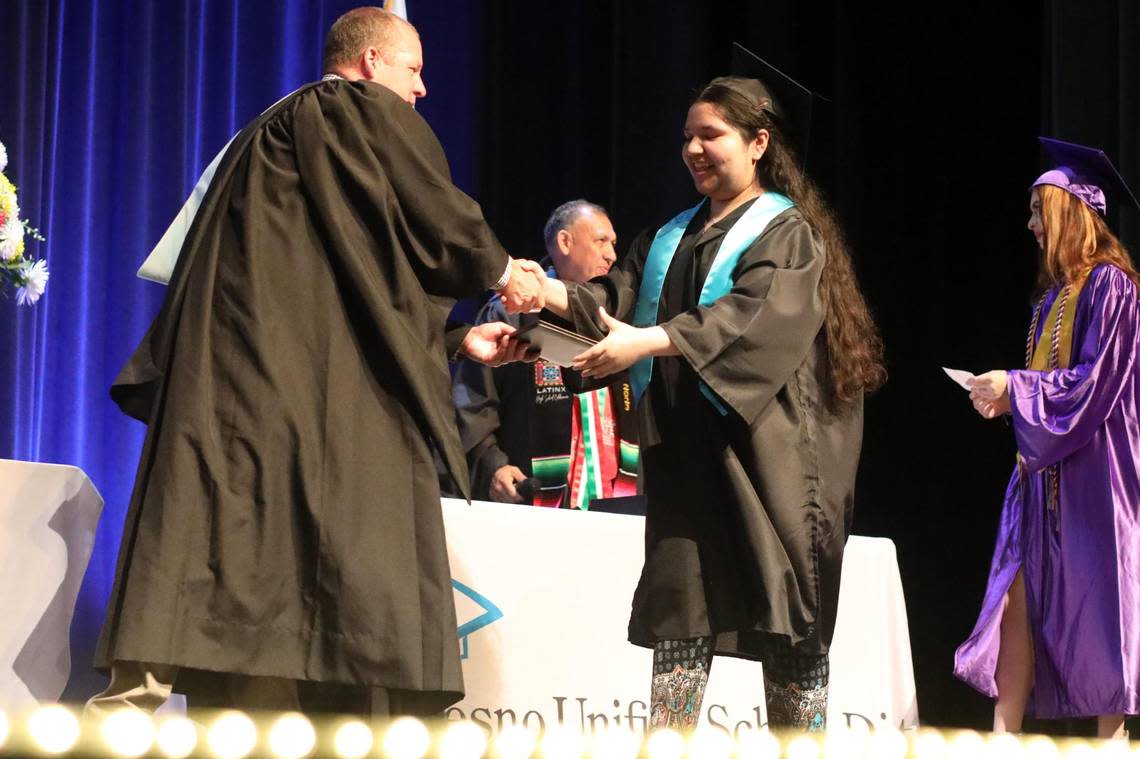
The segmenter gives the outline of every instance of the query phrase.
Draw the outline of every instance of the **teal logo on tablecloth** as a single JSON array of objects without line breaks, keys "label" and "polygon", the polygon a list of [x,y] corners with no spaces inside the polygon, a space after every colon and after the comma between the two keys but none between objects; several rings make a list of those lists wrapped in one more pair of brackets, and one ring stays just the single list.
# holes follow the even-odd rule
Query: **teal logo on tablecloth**
[{"label": "teal logo on tablecloth", "polygon": [[469,646],[468,639],[471,634],[488,626],[503,617],[503,612],[493,603],[480,593],[458,581],[453,579],[452,586],[457,591],[473,601],[483,612],[470,620],[459,625],[458,630],[458,636],[461,642],[461,660],[467,660],[469,652]]}]

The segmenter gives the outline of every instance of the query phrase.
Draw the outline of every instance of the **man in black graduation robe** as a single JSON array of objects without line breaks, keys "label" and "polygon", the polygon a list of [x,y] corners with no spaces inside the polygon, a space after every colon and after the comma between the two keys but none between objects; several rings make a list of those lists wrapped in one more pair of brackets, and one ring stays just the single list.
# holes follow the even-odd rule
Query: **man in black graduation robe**
[{"label": "man in black graduation robe", "polygon": [[[303,88],[267,111],[238,134],[219,167],[183,247],[161,312],[111,390],[120,407],[149,425],[124,532],[116,580],[96,658],[97,666],[114,669],[111,687],[92,704],[154,707],[175,687],[210,705],[303,709],[335,692],[340,706],[368,710],[367,695],[380,694],[395,711],[434,712],[463,697],[457,629],[432,448],[436,449],[465,496],[470,486],[449,397],[448,357],[459,347],[485,359],[502,358],[508,348],[503,327],[445,338],[445,318],[453,299],[496,286],[515,309],[536,305],[534,272],[509,259],[473,201],[452,185],[444,154],[432,131],[410,105],[423,94],[421,45],[413,27],[375,8],[352,10],[335,24],[326,43],[326,80]],[[362,50],[344,47],[363,37],[369,40]]]}]

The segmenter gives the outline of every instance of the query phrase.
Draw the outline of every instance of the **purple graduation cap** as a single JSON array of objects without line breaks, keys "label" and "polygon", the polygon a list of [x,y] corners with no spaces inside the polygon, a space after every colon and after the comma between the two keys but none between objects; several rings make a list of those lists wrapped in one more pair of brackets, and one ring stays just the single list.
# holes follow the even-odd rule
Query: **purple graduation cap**
[{"label": "purple graduation cap", "polygon": [[1130,198],[1139,209],[1140,204],[1106,154],[1101,150],[1045,137],[1038,137],[1054,167],[1037,178],[1030,188],[1048,184],[1065,190],[1102,215],[1107,214],[1106,192],[1114,195],[1121,199]]},{"label": "purple graduation cap", "polygon": [[797,149],[802,159],[806,159],[815,99],[827,101],[738,43],[733,43],[731,69],[733,75],[755,80],[758,85],[752,92],[741,92],[747,96],[756,99],[762,108],[774,116],[777,122]]}]

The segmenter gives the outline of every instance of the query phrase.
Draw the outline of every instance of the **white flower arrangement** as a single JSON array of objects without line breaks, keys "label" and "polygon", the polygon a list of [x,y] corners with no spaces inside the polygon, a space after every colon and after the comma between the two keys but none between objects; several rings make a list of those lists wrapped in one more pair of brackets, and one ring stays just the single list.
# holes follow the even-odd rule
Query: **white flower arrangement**
[{"label": "white flower arrangement", "polygon": [[0,142],[0,296],[6,296],[5,284],[16,288],[17,305],[34,305],[44,293],[49,276],[47,265],[43,259],[37,260],[26,255],[26,237],[43,242],[43,236],[26,220],[21,220],[16,188],[3,173],[8,161],[6,148]]}]

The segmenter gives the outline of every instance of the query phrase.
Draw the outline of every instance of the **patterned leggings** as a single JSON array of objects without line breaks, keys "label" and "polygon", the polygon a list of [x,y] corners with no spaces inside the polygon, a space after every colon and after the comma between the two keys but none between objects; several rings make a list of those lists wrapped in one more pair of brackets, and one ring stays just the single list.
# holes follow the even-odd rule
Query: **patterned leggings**
[{"label": "patterned leggings", "polygon": [[[796,728],[809,731],[825,730],[829,672],[828,655],[805,655],[796,653],[788,643],[772,643],[762,657],[768,724],[774,728]],[[654,648],[653,672],[650,713],[650,727],[665,727],[677,729],[693,729],[697,723],[713,657],[713,638],[700,637],[695,639],[658,641]]]}]

